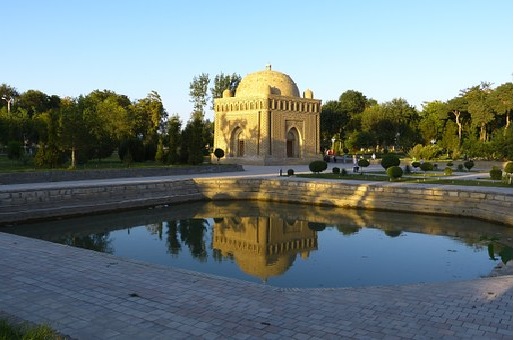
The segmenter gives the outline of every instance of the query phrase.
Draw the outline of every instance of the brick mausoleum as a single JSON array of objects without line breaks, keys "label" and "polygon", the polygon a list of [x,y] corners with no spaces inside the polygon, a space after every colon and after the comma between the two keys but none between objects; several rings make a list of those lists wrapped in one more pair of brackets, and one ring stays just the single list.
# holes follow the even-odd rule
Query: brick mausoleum
[{"label": "brick mausoleum", "polygon": [[298,88],[289,75],[275,71],[268,65],[265,70],[252,73],[242,79],[237,89],[235,96],[228,89],[223,92],[223,97],[215,100],[214,148],[219,148],[225,151],[225,156],[220,162],[247,164],[265,165],[278,164],[306,164],[315,159],[319,159],[319,115],[321,107],[321,100],[315,99],[312,90],[306,89],[301,97]]}]

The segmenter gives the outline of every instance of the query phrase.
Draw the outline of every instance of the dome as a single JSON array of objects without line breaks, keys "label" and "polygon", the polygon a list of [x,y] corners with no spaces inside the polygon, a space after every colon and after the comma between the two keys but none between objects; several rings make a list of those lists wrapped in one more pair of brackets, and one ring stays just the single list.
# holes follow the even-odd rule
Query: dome
[{"label": "dome", "polygon": [[237,88],[236,97],[248,97],[268,95],[268,94],[295,97],[299,97],[299,92],[298,88],[289,75],[279,72],[271,70],[271,66],[269,64],[264,71],[260,71],[249,74],[242,79]]}]

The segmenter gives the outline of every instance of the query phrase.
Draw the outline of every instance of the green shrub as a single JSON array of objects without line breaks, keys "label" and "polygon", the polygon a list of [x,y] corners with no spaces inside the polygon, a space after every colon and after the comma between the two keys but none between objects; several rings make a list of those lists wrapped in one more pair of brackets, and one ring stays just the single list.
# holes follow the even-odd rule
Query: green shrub
[{"label": "green shrub", "polygon": [[368,167],[370,164],[371,163],[367,160],[368,159],[362,158],[358,160],[358,165],[361,167]]},{"label": "green shrub", "polygon": [[462,165],[464,164],[458,164],[457,169],[458,167],[458,171],[463,171],[464,166]]},{"label": "green shrub", "polygon": [[334,167],[332,170],[333,174],[339,174],[341,173],[341,169],[337,167]]},{"label": "green shrub", "polygon": [[390,167],[394,166],[398,166],[400,165],[400,161],[399,157],[394,154],[387,154],[385,155],[384,155],[381,161],[381,165],[384,169],[388,169]]},{"label": "green shrub", "polygon": [[340,172],[341,176],[346,176],[348,173],[346,169],[342,168],[340,171],[342,172]]},{"label": "green shrub", "polygon": [[289,176],[293,176],[294,174],[294,170],[292,169],[288,169],[287,174]]},{"label": "green shrub", "polygon": [[504,172],[509,173],[507,174],[512,174],[513,172],[513,163],[514,162],[510,161],[506,163],[504,167]]},{"label": "green shrub", "polygon": [[314,161],[309,164],[309,169],[311,172],[318,173],[325,171],[327,168],[327,164],[325,161],[319,160],[318,161]]},{"label": "green shrub", "polygon": [[403,173],[403,171],[401,167],[397,166],[390,166],[386,171],[387,174],[390,179],[396,179],[402,177]]},{"label": "green shrub", "polygon": [[494,168],[489,171],[491,181],[492,180],[501,180],[502,178],[502,170],[496,167],[492,167]]},{"label": "green shrub", "polygon": [[468,169],[468,173],[474,166],[474,162],[471,160],[469,160],[463,163],[463,164],[466,169]]},{"label": "green shrub", "polygon": [[411,166],[415,168],[419,168],[421,164],[420,162],[416,161],[415,161],[411,163]]},{"label": "green shrub", "polygon": [[224,157],[225,154],[223,149],[219,148],[216,148],[214,151],[214,155],[217,159],[218,163],[220,159]]},{"label": "green shrub", "polygon": [[444,170],[444,174],[447,176],[449,176],[453,174],[453,172],[452,168],[447,166]]},{"label": "green shrub", "polygon": [[434,170],[434,167],[432,163],[428,162],[423,162],[425,163],[420,164],[420,168],[421,170],[427,172],[425,171],[430,171]]},{"label": "green shrub", "polygon": [[449,162],[446,164],[448,167],[452,167],[454,165],[453,162],[449,161],[451,162]]}]

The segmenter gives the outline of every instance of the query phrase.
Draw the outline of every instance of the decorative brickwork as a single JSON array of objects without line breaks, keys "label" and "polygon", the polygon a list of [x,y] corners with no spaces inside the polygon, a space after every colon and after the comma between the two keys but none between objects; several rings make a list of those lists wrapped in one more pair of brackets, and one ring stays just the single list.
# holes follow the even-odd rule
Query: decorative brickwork
[{"label": "decorative brickwork", "polygon": [[235,96],[225,89],[222,98],[215,99],[215,119],[214,148],[224,149],[226,157],[221,162],[247,164],[306,164],[315,159],[319,159],[319,114],[321,107],[321,101],[314,98],[313,92],[307,89],[300,98],[298,87],[288,75],[275,71],[268,65],[265,70],[249,74],[240,83]]}]

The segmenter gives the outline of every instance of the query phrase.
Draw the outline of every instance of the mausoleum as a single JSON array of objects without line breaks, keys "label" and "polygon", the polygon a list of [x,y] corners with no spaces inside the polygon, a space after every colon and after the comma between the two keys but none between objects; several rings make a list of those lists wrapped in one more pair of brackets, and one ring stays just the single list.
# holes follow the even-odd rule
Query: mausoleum
[{"label": "mausoleum", "polygon": [[312,91],[306,88],[301,97],[297,85],[289,75],[275,71],[268,65],[265,70],[248,74],[240,82],[235,95],[228,89],[223,92],[223,97],[214,100],[215,119],[214,126],[214,147],[224,150],[225,156],[220,162],[247,164],[265,165],[278,164],[306,164],[313,160],[320,159],[319,152],[319,115],[321,107],[321,100],[315,99]]}]

